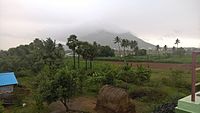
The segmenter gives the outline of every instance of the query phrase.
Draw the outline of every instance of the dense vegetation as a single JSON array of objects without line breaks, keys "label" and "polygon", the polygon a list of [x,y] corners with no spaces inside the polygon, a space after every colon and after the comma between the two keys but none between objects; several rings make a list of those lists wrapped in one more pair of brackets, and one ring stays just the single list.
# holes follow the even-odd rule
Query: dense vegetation
[{"label": "dense vegetation", "polygon": [[57,69],[64,65],[63,60],[65,53],[63,48],[61,44],[56,44],[56,42],[49,38],[48,39],[44,41],[37,39],[36,38],[33,42],[28,45],[21,45],[15,48],[11,48],[7,51],[1,51],[0,56],[0,71],[2,72],[13,71],[19,76],[26,76],[28,75],[33,76],[38,74],[45,65],[49,65],[53,70],[56,69]]},{"label": "dense vegetation", "polygon": [[[138,113],[150,113],[148,112],[163,113],[169,111],[174,113],[174,107],[178,99],[189,94],[190,88],[190,72],[186,71],[170,69],[171,70],[160,70],[152,69],[147,66],[139,65],[137,67],[133,67],[127,62],[137,58],[142,57],[148,58],[150,56],[134,56],[134,54],[139,52],[135,41],[130,41],[132,44],[132,53],[128,55],[126,49],[128,41],[125,39],[121,41],[126,43],[121,45],[124,49],[124,57],[114,57],[114,51],[108,46],[102,46],[95,42],[92,44],[87,42],[79,41],[76,35],[70,35],[65,44],[73,51],[73,57],[65,56],[65,52],[61,44],[56,44],[56,42],[49,38],[45,40],[36,39],[28,45],[21,45],[15,48],[12,48],[7,51],[0,51],[0,72],[14,71],[20,84],[17,86],[15,91],[16,101],[11,108],[4,108],[0,103],[0,111],[6,109],[6,113],[46,113],[50,112],[48,106],[53,103],[59,101],[64,105],[67,111],[78,111],[73,109],[68,106],[68,102],[72,99],[83,95],[96,96],[101,86],[108,84],[126,89],[130,96],[134,101],[136,105],[136,109]],[[123,65],[116,65],[101,61],[95,61],[96,57],[101,57],[120,60],[124,61]],[[157,55],[155,59],[162,58],[163,56]],[[27,103],[28,106],[22,107],[22,103]],[[120,45],[119,43],[116,37],[116,44]],[[153,57],[148,59],[154,59]]]}]

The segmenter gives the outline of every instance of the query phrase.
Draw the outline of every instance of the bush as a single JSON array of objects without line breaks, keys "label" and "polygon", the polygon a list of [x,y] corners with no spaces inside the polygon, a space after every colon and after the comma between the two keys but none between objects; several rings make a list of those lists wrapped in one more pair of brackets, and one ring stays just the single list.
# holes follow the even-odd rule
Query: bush
[{"label": "bush", "polygon": [[112,70],[109,71],[104,73],[105,77],[104,83],[103,84],[115,85],[116,83],[116,72]]},{"label": "bush", "polygon": [[168,95],[167,93],[158,88],[146,87],[144,87],[140,88],[142,87],[134,89],[131,91],[129,91],[129,96],[133,99],[140,99],[141,101],[148,102],[159,102],[157,101],[162,102]]},{"label": "bush", "polygon": [[1,100],[0,103],[0,113],[3,113],[4,111],[4,105],[3,107]]},{"label": "bush", "polygon": [[148,68],[143,67],[145,66],[140,65],[138,67],[137,65],[136,74],[136,83],[141,84],[144,82],[146,82],[150,81],[151,74],[151,70],[148,66]]},{"label": "bush", "polygon": [[129,70],[123,70],[119,71],[119,73],[117,75],[118,79],[123,81],[127,83],[131,83],[135,82],[135,72],[131,69]]},{"label": "bush", "polygon": [[175,113],[175,111],[176,103],[167,103],[162,105],[161,105],[155,108],[152,113]]},{"label": "bush", "polygon": [[141,65],[137,66],[138,67],[134,70],[131,66],[127,65],[126,65],[124,66],[123,66],[121,70],[118,73],[118,79],[128,83],[130,83],[143,84],[144,82],[148,82],[150,79],[151,73],[151,69],[149,68],[147,68]]},{"label": "bush", "polygon": [[42,113],[40,112],[44,110],[44,106],[42,96],[39,94],[35,94],[34,96],[35,104],[36,102],[35,107],[35,112],[40,113]]},{"label": "bush", "polygon": [[94,73],[90,73],[89,72],[90,76],[89,75],[86,81],[87,86],[90,91],[94,92],[98,92],[98,91],[103,84],[104,80],[105,82],[105,77],[102,73],[96,72],[92,72]]}]

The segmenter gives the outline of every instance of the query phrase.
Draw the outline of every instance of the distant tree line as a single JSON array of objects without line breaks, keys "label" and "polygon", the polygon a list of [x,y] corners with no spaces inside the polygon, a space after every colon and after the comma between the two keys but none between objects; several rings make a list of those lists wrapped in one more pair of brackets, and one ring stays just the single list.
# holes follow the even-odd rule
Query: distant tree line
[{"label": "distant tree line", "polygon": [[[117,44],[118,48],[118,52],[120,56],[122,56],[122,52],[123,52],[123,56],[132,55],[146,55],[146,50],[144,49],[139,49],[138,44],[138,42],[134,40],[122,39],[118,36],[117,35],[114,39],[114,43]],[[121,47],[123,50],[124,51],[121,51]]]},{"label": "distant tree line", "polygon": [[[180,56],[185,54],[185,49],[182,47],[178,47],[178,45],[180,42],[180,41],[178,38],[176,39],[174,44],[176,45],[176,47],[174,46],[172,48],[172,54],[175,55],[179,55]],[[159,54],[161,54],[159,52],[161,49],[160,45],[156,45],[155,47],[158,55]],[[167,53],[168,48],[167,45],[164,45],[163,50],[165,53],[166,55]]]}]

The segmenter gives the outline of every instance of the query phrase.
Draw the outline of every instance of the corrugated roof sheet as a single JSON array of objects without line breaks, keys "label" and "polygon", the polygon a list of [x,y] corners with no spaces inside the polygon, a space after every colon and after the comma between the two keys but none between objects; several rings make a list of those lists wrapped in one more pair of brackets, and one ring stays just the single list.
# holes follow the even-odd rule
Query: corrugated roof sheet
[{"label": "corrugated roof sheet", "polygon": [[15,76],[14,72],[8,72],[6,73],[0,73],[0,86],[4,86],[9,85],[18,84],[17,80]]}]

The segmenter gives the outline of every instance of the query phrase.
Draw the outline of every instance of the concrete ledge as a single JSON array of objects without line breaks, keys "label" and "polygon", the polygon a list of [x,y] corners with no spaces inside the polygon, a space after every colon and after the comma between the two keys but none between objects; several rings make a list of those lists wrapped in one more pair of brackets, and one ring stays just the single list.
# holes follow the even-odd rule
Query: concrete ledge
[{"label": "concrete ledge", "polygon": [[200,92],[197,92],[195,97],[196,99],[196,101],[194,102],[191,101],[191,95],[188,96],[183,98],[178,101],[178,106],[176,108],[176,113],[200,113],[200,96],[198,96],[196,95],[200,93]]}]

